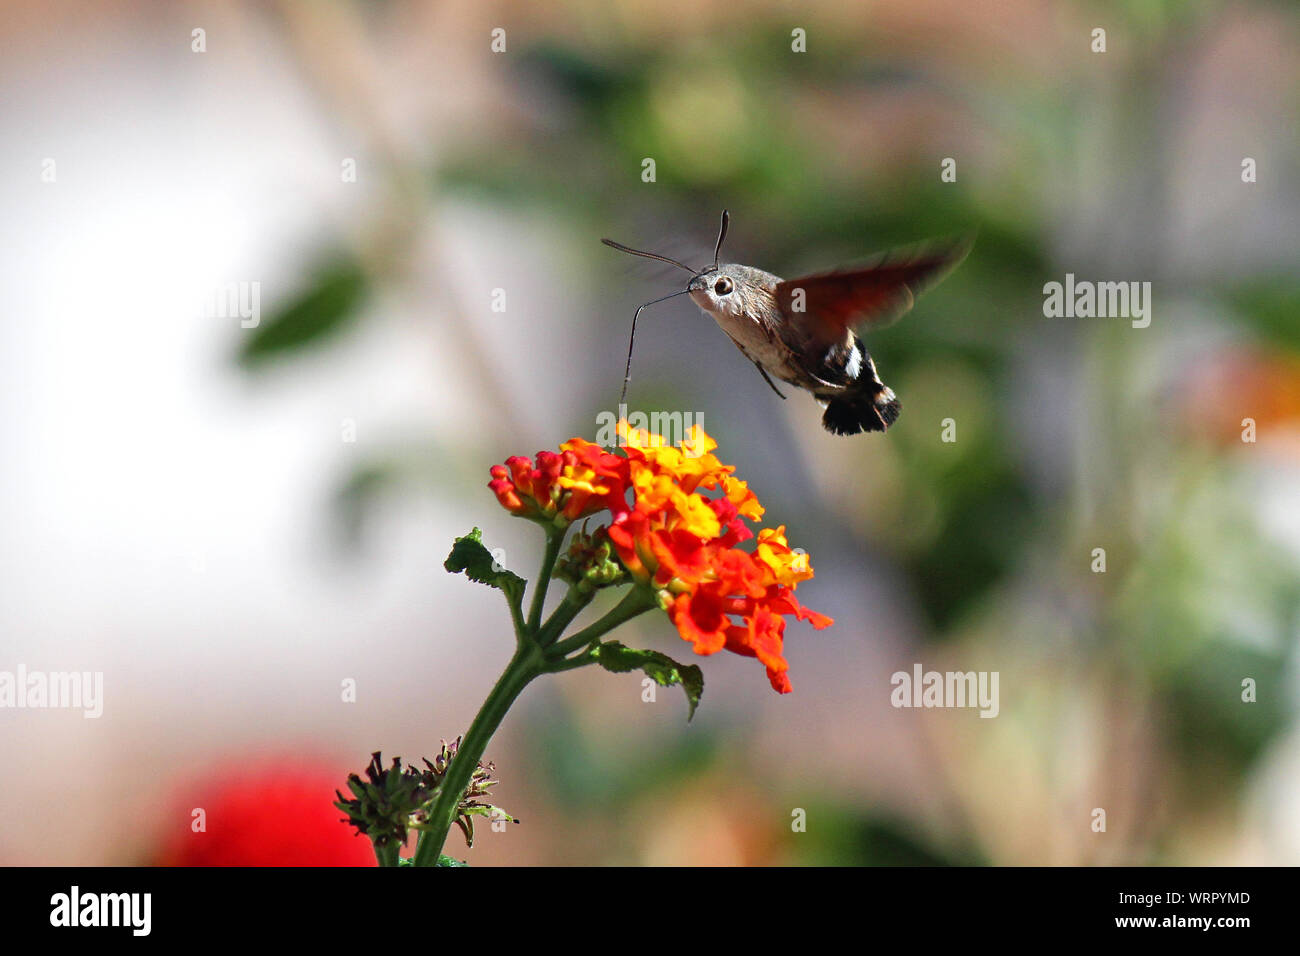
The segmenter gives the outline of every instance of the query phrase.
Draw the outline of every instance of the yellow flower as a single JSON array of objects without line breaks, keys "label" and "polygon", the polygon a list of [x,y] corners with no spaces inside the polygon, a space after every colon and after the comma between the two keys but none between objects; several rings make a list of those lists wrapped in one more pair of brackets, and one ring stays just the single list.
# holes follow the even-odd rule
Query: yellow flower
[{"label": "yellow flower", "polygon": [[778,584],[791,587],[814,576],[807,554],[790,549],[784,533],[784,525],[774,529],[761,529],[758,533],[754,553],[755,557],[772,571]]}]

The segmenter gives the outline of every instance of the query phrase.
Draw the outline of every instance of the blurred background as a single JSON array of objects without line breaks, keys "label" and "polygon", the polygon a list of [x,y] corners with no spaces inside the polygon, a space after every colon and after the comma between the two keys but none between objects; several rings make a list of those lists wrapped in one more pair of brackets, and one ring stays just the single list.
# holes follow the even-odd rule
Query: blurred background
[{"label": "blurred background", "polygon": [[[533,684],[487,752],[498,768],[497,801],[525,822],[448,851],[475,864],[1300,864],[1299,638],[1300,610],[1300,12],[1292,2],[937,0],[878,2],[316,2],[3,5],[0,122],[6,314],[0,321],[0,667],[104,672],[104,712],[0,709],[0,863],[374,862],[329,801],[374,749],[413,760],[464,730],[514,646],[499,596],[441,569],[453,538],[477,524],[511,569],[531,578],[541,549],[535,528],[502,512],[485,486],[490,464],[595,433],[597,413],[615,407],[632,310],[682,283],[676,270],[601,247],[601,235],[698,263],[709,256],[721,207],[733,213],[726,257],[789,277],[850,262],[895,244],[977,230],[974,253],[902,321],[866,343],[905,410],[888,436],[832,437],[804,394],[781,403],[713,324],[683,297],[643,313],[629,399],[634,408],[693,411],[818,572],[799,597],[838,623],[786,632],[794,694],[774,695],[757,663],[727,654],[701,660],[708,688],[692,724],[676,690],[643,704],[639,680],[583,670]],[[890,707],[891,673],[924,669],[1000,672],[1000,715]],[[1078,278],[1153,283],[1153,320],[1044,318],[1043,284]],[[687,650],[663,616],[647,615],[618,636],[681,657]],[[255,326],[219,297],[231,285],[260,295]],[[207,833],[190,832],[194,807],[206,809]]]}]

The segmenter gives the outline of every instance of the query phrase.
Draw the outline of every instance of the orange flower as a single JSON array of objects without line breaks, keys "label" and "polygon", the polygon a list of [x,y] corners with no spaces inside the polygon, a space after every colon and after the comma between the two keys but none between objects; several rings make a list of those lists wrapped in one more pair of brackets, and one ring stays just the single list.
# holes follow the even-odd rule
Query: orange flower
[{"label": "orange flower", "polygon": [[809,622],[818,630],[831,626],[831,618],[803,608],[794,597],[794,588],[814,575],[806,554],[789,547],[784,527],[759,529],[752,551],[736,546],[756,536],[744,523],[760,519],[765,511],[753,492],[711,453],[717,444],[697,424],[680,447],[669,446],[662,436],[620,423],[621,455],[576,438],[562,445],[560,454],[539,452],[536,466],[528,459],[515,457],[493,468],[490,485],[505,509],[521,516],[574,519],[607,509],[611,521],[606,530],[620,562],[640,585],[652,589],[669,618],[698,654],[709,655],[723,649],[756,658],[765,666],[772,687],[783,694],[791,690],[782,646],[787,616]]}]

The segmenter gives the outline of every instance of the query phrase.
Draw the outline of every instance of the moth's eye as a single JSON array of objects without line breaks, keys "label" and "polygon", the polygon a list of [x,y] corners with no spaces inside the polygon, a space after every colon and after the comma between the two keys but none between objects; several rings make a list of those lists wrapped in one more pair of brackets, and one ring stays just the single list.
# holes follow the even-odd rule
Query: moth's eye
[{"label": "moth's eye", "polygon": [[728,277],[721,277],[716,282],[714,286],[715,293],[719,295],[728,295],[733,289],[733,283]]}]

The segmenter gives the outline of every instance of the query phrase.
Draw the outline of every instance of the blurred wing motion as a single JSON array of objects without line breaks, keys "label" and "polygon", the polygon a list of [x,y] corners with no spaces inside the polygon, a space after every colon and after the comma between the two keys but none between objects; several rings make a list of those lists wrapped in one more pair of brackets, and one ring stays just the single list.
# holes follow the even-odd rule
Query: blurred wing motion
[{"label": "blurred wing motion", "polygon": [[867,266],[782,281],[776,285],[774,294],[782,312],[810,340],[827,344],[842,340],[846,330],[859,326],[869,329],[883,328],[911,309],[917,296],[940,281],[964,259],[972,244],[970,239],[938,245],[934,244],[888,252]]}]

